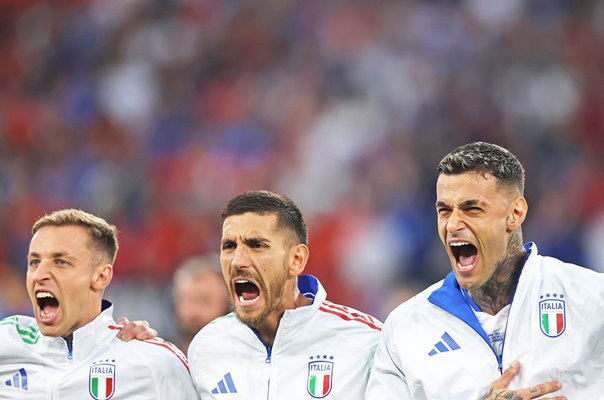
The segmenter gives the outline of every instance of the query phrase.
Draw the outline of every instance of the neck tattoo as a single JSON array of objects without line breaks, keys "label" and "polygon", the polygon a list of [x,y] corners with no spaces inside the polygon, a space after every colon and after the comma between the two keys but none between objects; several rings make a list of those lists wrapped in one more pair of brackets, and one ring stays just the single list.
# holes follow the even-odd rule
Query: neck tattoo
[{"label": "neck tattoo", "polygon": [[469,292],[470,296],[482,311],[490,314],[495,315],[510,302],[517,286],[520,274],[526,253],[522,245],[522,240],[519,232],[514,232],[510,237],[508,242],[506,255],[504,259],[497,263],[494,273],[484,285],[477,289]]}]

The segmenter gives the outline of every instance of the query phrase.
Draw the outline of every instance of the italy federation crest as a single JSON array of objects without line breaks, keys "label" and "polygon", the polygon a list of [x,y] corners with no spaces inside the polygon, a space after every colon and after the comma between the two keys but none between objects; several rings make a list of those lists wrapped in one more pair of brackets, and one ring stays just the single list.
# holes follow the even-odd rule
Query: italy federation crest
[{"label": "italy federation crest", "polygon": [[311,356],[308,365],[308,369],[307,392],[314,398],[324,398],[330,393],[333,383],[333,373],[334,367],[333,356],[321,355]]},{"label": "italy federation crest", "polygon": [[564,294],[552,294],[548,293],[540,296],[539,307],[540,324],[541,330],[546,336],[554,338],[560,336],[565,331],[566,325],[566,318]]},{"label": "italy federation crest", "polygon": [[101,360],[96,362],[90,367],[89,380],[89,392],[93,399],[98,400],[108,400],[115,394],[115,370],[116,372],[115,360],[108,360]]}]

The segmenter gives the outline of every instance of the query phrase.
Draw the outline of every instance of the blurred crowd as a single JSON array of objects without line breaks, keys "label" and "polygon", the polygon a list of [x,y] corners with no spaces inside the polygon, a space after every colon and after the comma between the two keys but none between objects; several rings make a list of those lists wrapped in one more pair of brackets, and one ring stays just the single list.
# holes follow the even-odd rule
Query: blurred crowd
[{"label": "blurred crowd", "polygon": [[172,336],[170,279],[177,265],[191,256],[203,256],[219,250],[221,206],[240,191],[264,188],[284,193],[299,204],[309,224],[311,257],[307,271],[321,278],[331,300],[362,309],[383,319],[396,304],[447,273],[449,266],[435,230],[435,166],[444,154],[460,144],[477,140],[491,141],[513,150],[527,169],[526,194],[530,208],[524,231],[525,241],[536,241],[541,253],[604,271],[604,1],[541,0],[360,0],[153,0],[0,0],[0,316],[30,311],[23,284],[31,224],[40,216],[57,208],[76,207],[101,215],[119,228],[121,244],[109,299],[117,301],[117,313],[150,321],[165,336]]}]

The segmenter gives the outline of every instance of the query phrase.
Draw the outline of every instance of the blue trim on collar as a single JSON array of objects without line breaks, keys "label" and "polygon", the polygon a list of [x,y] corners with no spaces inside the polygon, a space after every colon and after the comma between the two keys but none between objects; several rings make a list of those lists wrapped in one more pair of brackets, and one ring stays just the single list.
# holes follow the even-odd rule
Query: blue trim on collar
[{"label": "blue trim on collar", "polygon": [[[473,308],[477,311],[481,311],[478,307],[466,292],[462,293],[465,289],[461,288],[456,280],[452,270],[445,278],[442,286],[430,294],[428,301],[462,320],[481,336],[490,346],[490,341],[484,330],[478,320],[472,309]],[[534,243],[530,242],[523,245],[527,253],[523,264],[523,268],[532,252],[536,249]],[[509,302],[512,303],[515,293]]]},{"label": "blue trim on collar", "polygon": [[298,278],[298,288],[300,292],[306,297],[314,301],[314,300],[319,289],[319,283],[317,278],[311,275],[299,275]]},{"label": "blue trim on collar", "polygon": [[487,335],[478,320],[471,307],[466,301],[456,280],[454,273],[451,271],[446,277],[442,286],[430,294],[428,301],[462,320],[481,336],[490,347],[490,342]]},{"label": "blue trim on collar", "polygon": [[112,306],[112,303],[110,301],[103,299],[102,298],[101,311],[101,312],[106,310],[107,309]]},{"label": "blue trim on collar", "polygon": [[460,287],[461,292],[464,298],[464,299],[472,309],[476,312],[481,312],[481,310],[480,308],[473,300],[466,289]]}]

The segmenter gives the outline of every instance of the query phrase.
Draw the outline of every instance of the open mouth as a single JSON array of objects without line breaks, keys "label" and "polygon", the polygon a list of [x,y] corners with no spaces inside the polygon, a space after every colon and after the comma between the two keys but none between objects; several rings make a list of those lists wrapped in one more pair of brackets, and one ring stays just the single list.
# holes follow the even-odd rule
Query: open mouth
[{"label": "open mouth", "polygon": [[243,279],[238,279],[234,281],[234,290],[238,300],[240,304],[244,305],[253,303],[257,301],[260,297],[260,289],[257,284],[249,280]]},{"label": "open mouth", "polygon": [[477,248],[473,245],[467,242],[455,242],[449,244],[451,252],[455,259],[457,268],[461,271],[468,271],[472,269],[476,263],[477,259]]},{"label": "open mouth", "polygon": [[52,293],[45,291],[37,291],[36,294],[36,300],[40,311],[39,314],[43,322],[44,321],[49,321],[53,319],[56,315],[59,308],[59,302]]}]

